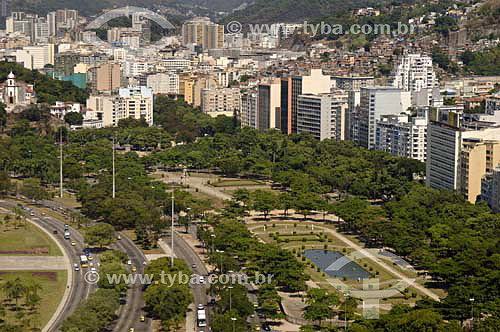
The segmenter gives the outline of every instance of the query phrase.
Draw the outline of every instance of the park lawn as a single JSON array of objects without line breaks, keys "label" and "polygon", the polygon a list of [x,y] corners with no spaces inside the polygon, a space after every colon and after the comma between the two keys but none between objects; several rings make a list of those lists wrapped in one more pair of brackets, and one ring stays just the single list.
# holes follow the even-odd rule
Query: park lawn
[{"label": "park lawn", "polygon": [[61,198],[57,195],[55,195],[52,199],[53,201],[61,203],[72,208],[74,208],[76,209],[81,207],[81,204],[76,200],[76,196],[73,194],[72,194],[65,192],[62,198]]},{"label": "park lawn", "polygon": [[[26,221],[26,228],[22,225],[15,229],[12,222],[8,225],[4,224],[0,225],[0,251],[5,250],[29,250],[36,247],[44,247],[48,248],[48,254],[36,254],[38,255],[59,256],[63,255],[56,243],[44,232],[36,226]],[[21,253],[18,255],[28,255],[25,253]],[[10,253],[7,255],[15,255],[14,253]]]},{"label": "park lawn", "polygon": [[[67,271],[0,271],[0,283],[10,280],[16,279],[18,277],[25,281],[35,281],[39,283],[42,288],[39,293],[41,300],[39,307],[39,317],[36,324],[38,328],[43,328],[51,318],[61,301],[66,288],[67,276]],[[16,312],[11,309],[14,308],[10,305],[6,305],[6,317],[3,318],[8,322],[13,323],[19,322],[15,317]],[[19,299],[20,308],[28,314],[29,314],[29,309],[23,306],[23,299]],[[6,304],[4,294],[0,291],[0,302],[2,305]]]}]

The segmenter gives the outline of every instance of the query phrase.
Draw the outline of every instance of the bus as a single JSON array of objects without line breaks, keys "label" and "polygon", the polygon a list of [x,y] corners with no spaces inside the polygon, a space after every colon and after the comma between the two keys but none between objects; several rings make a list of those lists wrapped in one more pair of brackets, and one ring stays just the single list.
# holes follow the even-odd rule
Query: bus
[{"label": "bus", "polygon": [[80,258],[80,264],[81,268],[87,268],[88,266],[88,259],[86,255],[81,255]]},{"label": "bus", "polygon": [[207,326],[206,323],[206,315],[205,310],[201,309],[199,310],[197,310],[197,319],[198,325],[199,327],[203,327]]}]

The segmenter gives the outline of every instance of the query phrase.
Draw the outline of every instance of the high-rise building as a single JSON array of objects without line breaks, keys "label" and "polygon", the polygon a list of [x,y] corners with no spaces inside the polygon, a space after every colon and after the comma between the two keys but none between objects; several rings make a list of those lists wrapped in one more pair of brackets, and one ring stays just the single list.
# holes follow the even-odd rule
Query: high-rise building
[{"label": "high-rise building", "polygon": [[213,49],[220,49],[224,47],[224,26],[211,22],[209,18],[195,18],[195,19],[185,22],[182,27],[182,38],[184,46],[194,45],[200,47],[204,50]]},{"label": "high-rise building", "polygon": [[202,89],[201,98],[201,107],[202,111],[213,117],[217,117],[219,115],[233,116],[234,114],[239,112],[241,108],[241,96],[239,88],[206,88]]},{"label": "high-rise building", "polygon": [[120,88],[121,84],[121,69],[120,64],[109,63],[99,65],[96,69],[96,89],[101,92],[108,91],[112,91]]},{"label": "high-rise building", "polygon": [[334,87],[347,91],[359,91],[361,88],[375,85],[374,84],[374,77],[369,77],[347,76],[332,76],[332,80]]},{"label": "high-rise building", "polygon": [[308,75],[296,76],[281,79],[281,112],[280,123],[282,132],[288,134],[297,133],[297,116],[298,96],[304,94],[319,94],[330,93],[332,85],[330,76],[323,74],[321,69],[311,69],[310,74]]},{"label": "high-rise building", "polygon": [[242,93],[241,99],[242,97],[241,112],[240,116],[241,118],[241,126],[246,127],[257,128],[257,113],[258,96],[256,90],[250,90]]},{"label": "high-rise building", "polygon": [[401,57],[395,67],[395,74],[393,82],[393,86],[407,91],[419,91],[423,89],[432,89],[438,86],[438,81],[433,66],[432,57],[418,54],[408,54]]},{"label": "high-rise building", "polygon": [[488,173],[493,171],[500,162],[500,128],[482,123],[466,122],[462,107],[450,106],[430,110],[427,138],[427,159],[426,182],[431,188],[462,192],[471,203],[475,203],[481,192],[481,179]]},{"label": "high-rise building", "polygon": [[391,115],[382,115],[380,120],[377,121],[376,132],[376,144],[375,149],[387,152],[393,155],[403,157],[409,158],[425,162],[426,158],[426,148],[427,126],[428,122],[426,109],[420,114],[412,118],[409,114]]},{"label": "high-rise building", "polygon": [[264,131],[270,129],[281,129],[281,111],[280,107],[281,97],[281,80],[277,79],[268,79],[258,85],[257,121],[257,129]]},{"label": "high-rise building", "polygon": [[500,213],[500,167],[496,167],[492,172],[483,177],[481,185],[481,200],[487,202],[491,209],[496,213]]},{"label": "high-rise building", "polygon": [[338,141],[345,140],[345,117],[347,106],[347,95],[342,96],[331,94],[321,94],[317,95],[311,94],[306,94],[300,95],[298,99],[297,118],[297,133],[309,133],[315,138],[320,140],[331,139]]},{"label": "high-rise building", "polygon": [[104,127],[117,126],[120,120],[130,118],[139,119],[143,118],[150,126],[153,125],[153,94],[152,90],[143,86],[141,87],[131,87],[120,89],[118,95],[114,96],[92,96],[87,99],[87,108],[96,113],[96,118],[101,121]]},{"label": "high-rise building", "polygon": [[411,96],[410,92],[402,91],[401,89],[390,87],[382,87],[367,87],[361,88],[360,95],[360,103],[358,119],[359,123],[357,124],[358,128],[359,142],[360,145],[369,149],[374,149],[376,146],[376,125],[383,115],[398,114],[406,111],[411,105]]},{"label": "high-rise building", "polygon": [[11,6],[11,0],[0,0],[0,19],[2,26],[5,22],[6,18],[10,16],[12,7]]},{"label": "high-rise building", "polygon": [[490,129],[483,132],[465,132],[462,144],[460,158],[460,169],[459,176],[460,190],[466,199],[471,203],[475,203],[481,194],[481,184],[484,176],[493,172],[500,164],[500,135],[496,136],[495,140],[486,140],[480,137],[495,138],[493,135],[488,135],[489,130],[500,134],[500,130]]},{"label": "high-rise building", "polygon": [[179,92],[179,75],[175,73],[171,72],[172,73],[159,73],[147,76],[147,86],[153,90],[154,94],[172,94],[177,95]]}]

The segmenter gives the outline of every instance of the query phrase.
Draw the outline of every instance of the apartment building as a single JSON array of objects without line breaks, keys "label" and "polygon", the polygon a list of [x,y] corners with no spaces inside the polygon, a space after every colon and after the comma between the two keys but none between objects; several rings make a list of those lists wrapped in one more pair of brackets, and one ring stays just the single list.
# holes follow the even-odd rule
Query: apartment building
[{"label": "apartment building", "polygon": [[96,89],[100,92],[113,91],[121,87],[121,68],[120,64],[112,63],[100,64],[95,70],[96,72],[95,80],[96,84]]},{"label": "apartment building", "polygon": [[55,53],[55,48],[54,44],[47,44],[49,45],[33,46],[26,46],[21,49],[15,51],[16,62],[22,63],[24,67],[31,70],[36,69],[42,69],[48,64],[54,65],[55,61],[54,57]]},{"label": "apartment building", "polygon": [[338,141],[345,140],[345,118],[347,107],[347,95],[343,98],[331,93],[329,94],[321,94],[317,95],[311,94],[306,94],[300,95],[298,99],[297,122],[297,133],[308,133],[318,140],[331,139]]},{"label": "apartment building", "polygon": [[257,112],[258,106],[258,95],[256,90],[250,90],[242,93],[241,98],[241,114],[240,112],[241,126],[246,127],[257,128],[258,116],[257,118],[258,110]]},{"label": "apartment building", "polygon": [[224,26],[211,22],[209,18],[196,18],[184,23],[182,27],[182,39],[184,47],[192,45],[202,48],[203,50],[216,49],[222,49],[224,46]]},{"label": "apartment building", "polygon": [[[474,204],[481,195],[481,186],[484,176],[493,172],[500,164],[500,130],[488,129],[483,132],[468,132],[464,133],[460,157],[460,170],[459,174],[460,180],[460,190],[466,199]],[[483,134],[492,137],[492,135],[488,135],[489,130],[499,134],[495,140],[486,140],[482,138]]]},{"label": "apartment building", "polygon": [[193,104],[194,96],[194,84],[195,84],[194,80],[191,76],[187,75],[180,75],[179,78],[179,95],[183,96],[185,102],[191,105]]},{"label": "apartment building", "polygon": [[383,115],[399,114],[406,111],[411,105],[411,96],[410,92],[404,91],[398,88],[382,86],[376,87],[365,87],[360,89],[360,102],[358,119],[359,123],[357,124],[358,128],[359,144],[364,147],[371,149],[376,148],[376,125]]},{"label": "apartment building", "polygon": [[361,88],[369,86],[374,86],[374,77],[366,77],[348,76],[350,77],[342,76],[332,76],[332,85],[337,88],[347,91],[359,91]]},{"label": "apartment building", "polygon": [[87,99],[87,108],[96,113],[96,120],[102,121],[102,126],[106,127],[118,125],[119,120],[130,118],[139,119],[144,118],[149,125],[153,125],[153,91],[146,87],[143,86],[139,87],[131,87],[119,89],[119,95],[107,96],[92,96]]},{"label": "apartment building", "polygon": [[264,131],[270,129],[281,129],[281,79],[267,79],[258,85],[257,92],[258,93],[257,100],[257,130]]},{"label": "apartment building", "polygon": [[375,149],[387,152],[395,156],[405,157],[425,162],[427,145],[426,141],[427,137],[427,130],[428,120],[426,114],[428,113],[425,111],[419,116],[412,117],[410,114],[390,115],[382,115],[376,126],[376,142]]},{"label": "apartment building", "polygon": [[280,99],[281,106],[280,127],[283,133],[288,134],[297,133],[297,116],[298,96],[305,94],[319,94],[330,93],[332,85],[330,75],[323,75],[323,74],[321,69],[311,69],[310,74],[308,75],[300,75],[292,76],[281,79],[281,95]]},{"label": "apartment building", "polygon": [[202,89],[201,103],[201,107],[202,111],[213,117],[217,117],[219,115],[233,116],[235,112],[239,112],[241,109],[241,99],[240,90],[237,88],[212,88],[210,89]]},{"label": "apartment building", "polygon": [[500,167],[496,167],[498,168],[493,169],[492,172],[483,177],[481,184],[481,200],[487,202],[491,209],[496,213],[500,213]]},{"label": "apartment building", "polygon": [[154,94],[168,94],[175,95],[179,94],[179,75],[176,73],[170,72],[172,73],[159,73],[147,76],[147,87],[151,88]]},{"label": "apartment building", "polygon": [[432,89],[438,86],[438,81],[433,66],[432,57],[418,54],[408,54],[401,57],[395,67],[395,73],[393,82],[393,86],[408,91],[419,91],[423,89]]},{"label": "apartment building", "polygon": [[476,202],[482,191],[482,179],[497,168],[500,163],[500,127],[494,124],[475,122],[466,122],[462,107],[443,107],[431,110],[429,120],[427,150],[427,185],[433,188],[460,192],[472,203]]}]

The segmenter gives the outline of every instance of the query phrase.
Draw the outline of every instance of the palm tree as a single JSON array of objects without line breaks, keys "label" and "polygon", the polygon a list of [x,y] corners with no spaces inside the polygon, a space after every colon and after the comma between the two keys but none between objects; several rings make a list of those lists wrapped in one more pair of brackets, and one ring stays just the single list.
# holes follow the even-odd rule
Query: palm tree
[{"label": "palm tree", "polygon": [[25,303],[34,311],[41,301],[41,297],[39,296],[38,292],[43,289],[42,287],[39,283],[35,281],[32,281],[25,285],[24,293]]},{"label": "palm tree", "polygon": [[16,310],[18,309],[19,299],[21,298],[25,291],[26,286],[24,284],[22,280],[18,277],[14,280],[10,280],[4,283],[1,287],[6,296],[8,300],[12,300],[14,299],[16,303]]},{"label": "palm tree", "polygon": [[[26,227],[26,216],[24,211],[21,207],[17,206],[15,207],[14,207],[13,211],[15,215],[15,218],[18,223],[22,221],[23,221]],[[16,229],[17,227],[17,222],[16,224]]]}]

